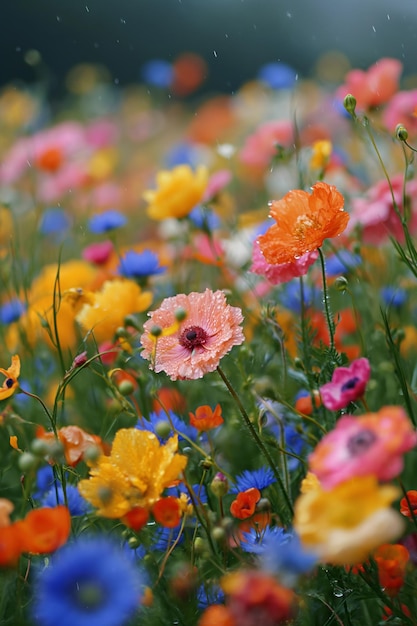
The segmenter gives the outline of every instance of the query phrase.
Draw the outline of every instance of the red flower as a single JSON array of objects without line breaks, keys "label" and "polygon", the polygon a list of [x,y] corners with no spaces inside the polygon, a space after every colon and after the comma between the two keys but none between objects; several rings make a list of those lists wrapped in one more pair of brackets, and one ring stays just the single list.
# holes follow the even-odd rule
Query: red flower
[{"label": "red flower", "polygon": [[406,492],[406,497],[403,497],[400,502],[400,513],[410,519],[413,519],[413,516],[417,517],[417,490],[410,490]]},{"label": "red flower", "polygon": [[232,515],[236,518],[241,520],[246,519],[254,514],[257,502],[260,500],[261,496],[260,491],[255,488],[251,488],[243,492],[239,492],[236,499],[232,503],[230,507],[230,511]]},{"label": "red flower", "polygon": [[378,575],[381,587],[385,589],[385,592],[389,595],[396,595],[404,583],[406,568],[410,558],[408,550],[402,544],[382,544],[376,551],[373,556],[378,568]]},{"label": "red flower", "polygon": [[178,499],[172,496],[159,499],[154,505],[152,511],[155,521],[168,528],[174,528],[179,525],[181,511]]},{"label": "red flower", "polygon": [[219,426],[224,422],[223,418],[221,414],[221,407],[218,403],[213,411],[210,406],[206,405],[200,406],[196,409],[195,414],[189,412],[190,422],[191,426],[195,427],[198,431],[206,431]]},{"label": "red flower", "polygon": [[71,518],[68,510],[64,505],[51,508],[46,507],[32,510],[26,516],[24,520],[19,521],[14,524],[20,537],[21,543],[21,552],[28,552],[38,554],[46,554],[54,551],[66,543],[70,533],[71,527]]},{"label": "red flower", "polygon": [[127,526],[137,532],[143,528],[146,524],[149,518],[149,513],[147,509],[143,507],[138,506],[130,510],[126,515],[121,518],[122,522]]}]

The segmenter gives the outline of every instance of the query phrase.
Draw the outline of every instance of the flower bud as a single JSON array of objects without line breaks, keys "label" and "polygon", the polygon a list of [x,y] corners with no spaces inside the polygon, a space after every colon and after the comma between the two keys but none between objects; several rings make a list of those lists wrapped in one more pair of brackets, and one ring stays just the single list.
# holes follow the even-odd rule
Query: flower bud
[{"label": "flower bud", "polygon": [[30,446],[31,448],[32,453],[37,456],[42,457],[46,456],[49,452],[50,446],[45,440],[36,438],[32,441]]},{"label": "flower bud", "polygon": [[334,282],[334,286],[337,290],[341,292],[345,292],[346,291],[348,286],[348,282],[347,278],[343,276],[340,276],[336,278]]},{"label": "flower bud", "polygon": [[182,307],[178,307],[175,311],[174,315],[177,322],[181,322],[185,320],[187,316],[187,311]]},{"label": "flower bud", "polygon": [[96,462],[101,455],[102,453],[99,446],[94,445],[90,445],[84,452],[83,455],[83,459],[86,463],[90,463],[92,464]]},{"label": "flower bud", "polygon": [[220,472],[218,472],[213,479],[210,485],[210,488],[214,495],[219,498],[227,494],[229,487],[228,481],[226,477]]},{"label": "flower bud", "polygon": [[162,329],[160,326],[156,325],[154,325],[150,330],[150,334],[154,337],[156,338],[160,336],[162,333]]},{"label": "flower bud", "polygon": [[29,452],[25,452],[20,455],[18,463],[20,471],[27,472],[36,467],[39,463],[39,459],[33,454]]},{"label": "flower bud", "polygon": [[127,331],[124,327],[118,327],[115,332],[116,337],[119,338],[125,339],[129,337],[129,333]]},{"label": "flower bud", "polygon": [[225,529],[218,526],[212,529],[211,535],[212,539],[217,543],[222,543],[226,540],[227,536]]},{"label": "flower bud", "polygon": [[355,97],[351,94],[347,94],[344,99],[343,103],[344,107],[349,114],[353,117],[357,117],[355,111],[357,102]]},{"label": "flower bud", "polygon": [[162,439],[166,439],[170,434],[172,430],[170,423],[166,420],[161,420],[159,421],[158,421],[155,427],[155,431],[158,436]]},{"label": "flower bud", "polygon": [[204,468],[202,469],[209,470],[213,465],[213,460],[210,458],[212,457],[207,457],[201,461],[200,460],[200,465]]},{"label": "flower bud", "polygon": [[119,392],[122,396],[127,396],[131,395],[134,391],[135,390],[134,386],[131,381],[127,380],[123,380],[118,384],[117,388]]},{"label": "flower bud", "polygon": [[132,315],[127,315],[124,319],[124,323],[126,327],[131,327],[135,329],[136,330],[142,330],[142,328],[135,316],[131,314]]},{"label": "flower bud", "polygon": [[397,124],[395,131],[396,138],[400,140],[401,141],[407,141],[408,137],[408,132],[406,128],[401,124]]}]

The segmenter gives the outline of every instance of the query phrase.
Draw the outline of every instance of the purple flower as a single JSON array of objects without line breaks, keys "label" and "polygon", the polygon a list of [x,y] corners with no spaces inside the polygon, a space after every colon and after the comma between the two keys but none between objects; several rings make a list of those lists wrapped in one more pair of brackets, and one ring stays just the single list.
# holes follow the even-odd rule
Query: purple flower
[{"label": "purple flower", "polygon": [[346,407],[350,402],[354,401],[363,396],[371,371],[368,359],[364,358],[360,358],[352,362],[349,367],[342,367],[336,368],[333,374],[331,382],[327,383],[320,388],[320,392],[323,404],[329,410],[336,411]]}]

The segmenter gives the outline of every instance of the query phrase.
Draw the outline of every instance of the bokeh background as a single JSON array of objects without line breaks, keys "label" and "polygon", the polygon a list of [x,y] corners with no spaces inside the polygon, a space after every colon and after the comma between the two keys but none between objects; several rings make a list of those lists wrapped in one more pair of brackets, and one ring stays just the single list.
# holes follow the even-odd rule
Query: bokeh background
[{"label": "bokeh background", "polygon": [[[292,65],[303,77],[319,70],[323,54],[343,54],[352,66],[365,68],[383,56],[393,56],[403,61],[405,74],[415,74],[417,55],[417,0],[1,0],[0,53],[0,85],[19,79],[26,81],[45,80],[53,92],[59,92],[69,68],[80,62],[99,63],[107,67],[113,80],[120,85],[139,81],[141,67],[147,60],[158,58],[171,61],[180,53],[188,50],[199,53],[207,63],[208,73],[203,89],[230,93],[255,75],[261,64],[279,60]],[[345,58],[335,56],[340,64]],[[34,49],[39,55],[30,54]]]}]

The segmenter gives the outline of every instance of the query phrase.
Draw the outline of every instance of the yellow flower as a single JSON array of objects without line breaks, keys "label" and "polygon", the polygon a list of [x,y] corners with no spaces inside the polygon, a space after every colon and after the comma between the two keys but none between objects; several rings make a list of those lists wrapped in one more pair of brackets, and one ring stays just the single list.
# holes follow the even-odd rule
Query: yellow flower
[{"label": "yellow flower", "polygon": [[147,208],[147,212],[150,218],[157,220],[162,220],[168,218],[182,218],[188,215],[194,207],[202,200],[208,181],[208,173],[207,168],[203,166],[199,166],[195,172],[187,165],[179,165],[171,171],[161,171],[156,175],[157,190],[148,190],[144,192],[143,197],[149,204]]},{"label": "yellow flower", "polygon": [[332,143],[327,140],[319,140],[313,143],[313,153],[310,162],[310,167],[313,169],[324,169],[328,163],[332,150]]},{"label": "yellow flower", "polygon": [[187,457],[177,453],[178,447],[178,438],[176,434],[163,445],[153,433],[133,428],[119,430],[115,437],[110,456],[101,456],[96,464],[90,471],[90,478],[80,481],[79,488],[81,495],[97,509],[97,514],[109,518],[120,518],[136,507],[142,507],[149,510],[161,496],[163,490],[177,481],[187,462]]},{"label": "yellow flower", "polygon": [[13,355],[11,361],[11,366],[7,370],[0,367],[0,373],[4,375],[5,379],[1,388],[0,389],[0,400],[6,399],[13,395],[13,394],[19,385],[18,380],[17,380],[20,374],[20,359],[18,355]]},{"label": "yellow flower", "polygon": [[124,324],[124,320],[127,315],[144,311],[149,307],[152,301],[152,292],[144,291],[133,281],[129,280],[116,279],[104,283],[100,292],[93,293],[92,302],[86,302],[75,318],[86,332],[93,332],[95,339],[98,343],[113,339],[116,329]]},{"label": "yellow flower", "polygon": [[379,486],[375,476],[366,476],[345,481],[330,491],[324,491],[318,484],[302,494],[295,503],[294,527],[305,547],[317,553],[321,561],[334,564],[353,564],[364,561],[375,548],[384,543],[392,541],[400,536],[405,525],[400,515],[388,506],[399,496],[399,490],[391,485]]}]

